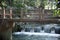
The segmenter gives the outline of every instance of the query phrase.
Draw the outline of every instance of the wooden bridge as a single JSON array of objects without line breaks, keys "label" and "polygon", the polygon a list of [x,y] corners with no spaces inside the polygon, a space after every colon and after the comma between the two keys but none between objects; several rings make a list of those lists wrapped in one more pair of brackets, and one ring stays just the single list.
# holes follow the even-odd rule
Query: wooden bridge
[{"label": "wooden bridge", "polygon": [[[22,11],[20,9],[19,14],[18,13],[17,14],[14,11],[15,9],[13,10],[11,7],[10,9],[6,9],[4,8],[4,9],[0,9],[0,33],[1,35],[5,35],[6,38],[9,38],[6,40],[11,39],[11,33],[12,33],[13,24],[14,24],[14,22],[40,22],[40,23],[60,23],[60,20],[59,19],[53,18],[52,17],[48,17],[49,15],[51,15],[51,14],[45,14],[46,13],[46,11],[44,12],[44,10],[41,11],[41,9],[36,9],[36,10],[34,10],[34,12],[32,13],[32,12],[26,12],[26,13]],[[9,34],[10,36],[6,35]],[[33,10],[32,10],[33,11]],[[48,16],[47,15],[48,15]],[[48,17],[48,18],[47,17]],[[4,40],[5,40],[5,39]]]},{"label": "wooden bridge", "polygon": [[[48,22],[48,23],[59,23],[60,21],[59,18],[55,18],[53,16],[50,16],[51,15],[51,13],[45,13],[48,12],[49,10],[43,10],[41,11],[41,9],[32,10],[32,11],[35,11],[33,13],[30,12],[30,13],[27,12],[27,13],[24,13],[23,11],[20,10],[20,12],[19,13],[15,13],[13,12],[15,9],[14,10],[11,8],[10,9],[6,9],[4,8],[4,9],[0,9],[0,20],[14,21],[13,22],[39,22],[42,23],[43,22],[44,23],[44,22],[47,23]],[[46,12],[43,11],[46,11]],[[16,11],[18,11],[16,10]],[[31,10],[30,10],[31,11]],[[50,12],[51,12],[51,11]],[[50,16],[50,17],[49,16]]]},{"label": "wooden bridge", "polygon": [[[55,23],[57,24],[60,23],[60,21],[59,18],[57,19],[52,17],[52,16],[49,17],[49,15],[51,15],[51,13],[48,12],[51,12],[51,10],[34,9],[34,10],[30,10],[29,12],[27,12],[26,13],[23,10],[20,10],[19,13],[18,12],[17,13],[15,11],[18,11],[15,9],[10,8],[10,9],[6,9],[4,8],[4,9],[0,9],[0,23],[1,25],[0,26],[3,26],[3,25],[6,26],[6,27],[3,27],[3,28],[1,27],[0,31],[5,31],[6,30],[6,27],[7,27],[7,29],[12,28],[14,22],[39,22],[43,24],[43,23]],[[7,25],[11,27],[7,27]],[[31,12],[32,11],[32,12]],[[49,13],[49,14],[48,13]]]}]

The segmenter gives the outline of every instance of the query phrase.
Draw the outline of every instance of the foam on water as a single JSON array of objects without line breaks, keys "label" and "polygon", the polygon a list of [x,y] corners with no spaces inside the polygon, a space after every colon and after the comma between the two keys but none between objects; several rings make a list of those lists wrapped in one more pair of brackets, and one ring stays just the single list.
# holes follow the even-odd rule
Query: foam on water
[{"label": "foam on water", "polygon": [[48,33],[42,33],[30,32],[15,32],[12,34],[17,35],[23,34],[26,35],[35,35],[46,36],[58,37],[60,37],[60,34],[56,34]]}]

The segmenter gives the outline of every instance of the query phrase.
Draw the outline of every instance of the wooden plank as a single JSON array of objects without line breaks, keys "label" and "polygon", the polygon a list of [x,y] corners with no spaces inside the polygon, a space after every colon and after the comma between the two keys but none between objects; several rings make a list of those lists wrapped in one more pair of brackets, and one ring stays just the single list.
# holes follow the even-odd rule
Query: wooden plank
[{"label": "wooden plank", "polygon": [[[56,19],[39,19],[41,20],[37,19],[33,20],[34,19],[2,19],[3,20],[11,21],[16,22],[35,22],[46,23],[60,23],[60,20]],[[1,19],[0,19],[0,20],[1,20]]]}]

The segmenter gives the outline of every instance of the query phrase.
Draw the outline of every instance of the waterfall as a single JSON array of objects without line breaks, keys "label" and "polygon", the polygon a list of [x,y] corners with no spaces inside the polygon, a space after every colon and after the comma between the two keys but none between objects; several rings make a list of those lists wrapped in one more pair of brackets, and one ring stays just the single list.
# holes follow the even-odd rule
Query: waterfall
[{"label": "waterfall", "polygon": [[21,32],[25,32],[25,29],[22,29]]},{"label": "waterfall", "polygon": [[41,30],[40,33],[45,33],[44,30]]}]

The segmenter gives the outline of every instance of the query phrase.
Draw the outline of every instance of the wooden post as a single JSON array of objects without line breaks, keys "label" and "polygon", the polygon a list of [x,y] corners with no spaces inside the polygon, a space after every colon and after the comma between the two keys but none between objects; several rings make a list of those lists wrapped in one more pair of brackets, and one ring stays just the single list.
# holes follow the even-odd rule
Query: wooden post
[{"label": "wooden post", "polygon": [[10,8],[10,17],[12,20],[12,8]]},{"label": "wooden post", "polygon": [[43,19],[42,18],[42,8],[39,8],[39,20]]},{"label": "wooden post", "polygon": [[21,9],[21,20],[23,17],[23,9]]},{"label": "wooden post", "polygon": [[6,18],[5,15],[5,7],[3,13],[3,18],[5,19]]}]

